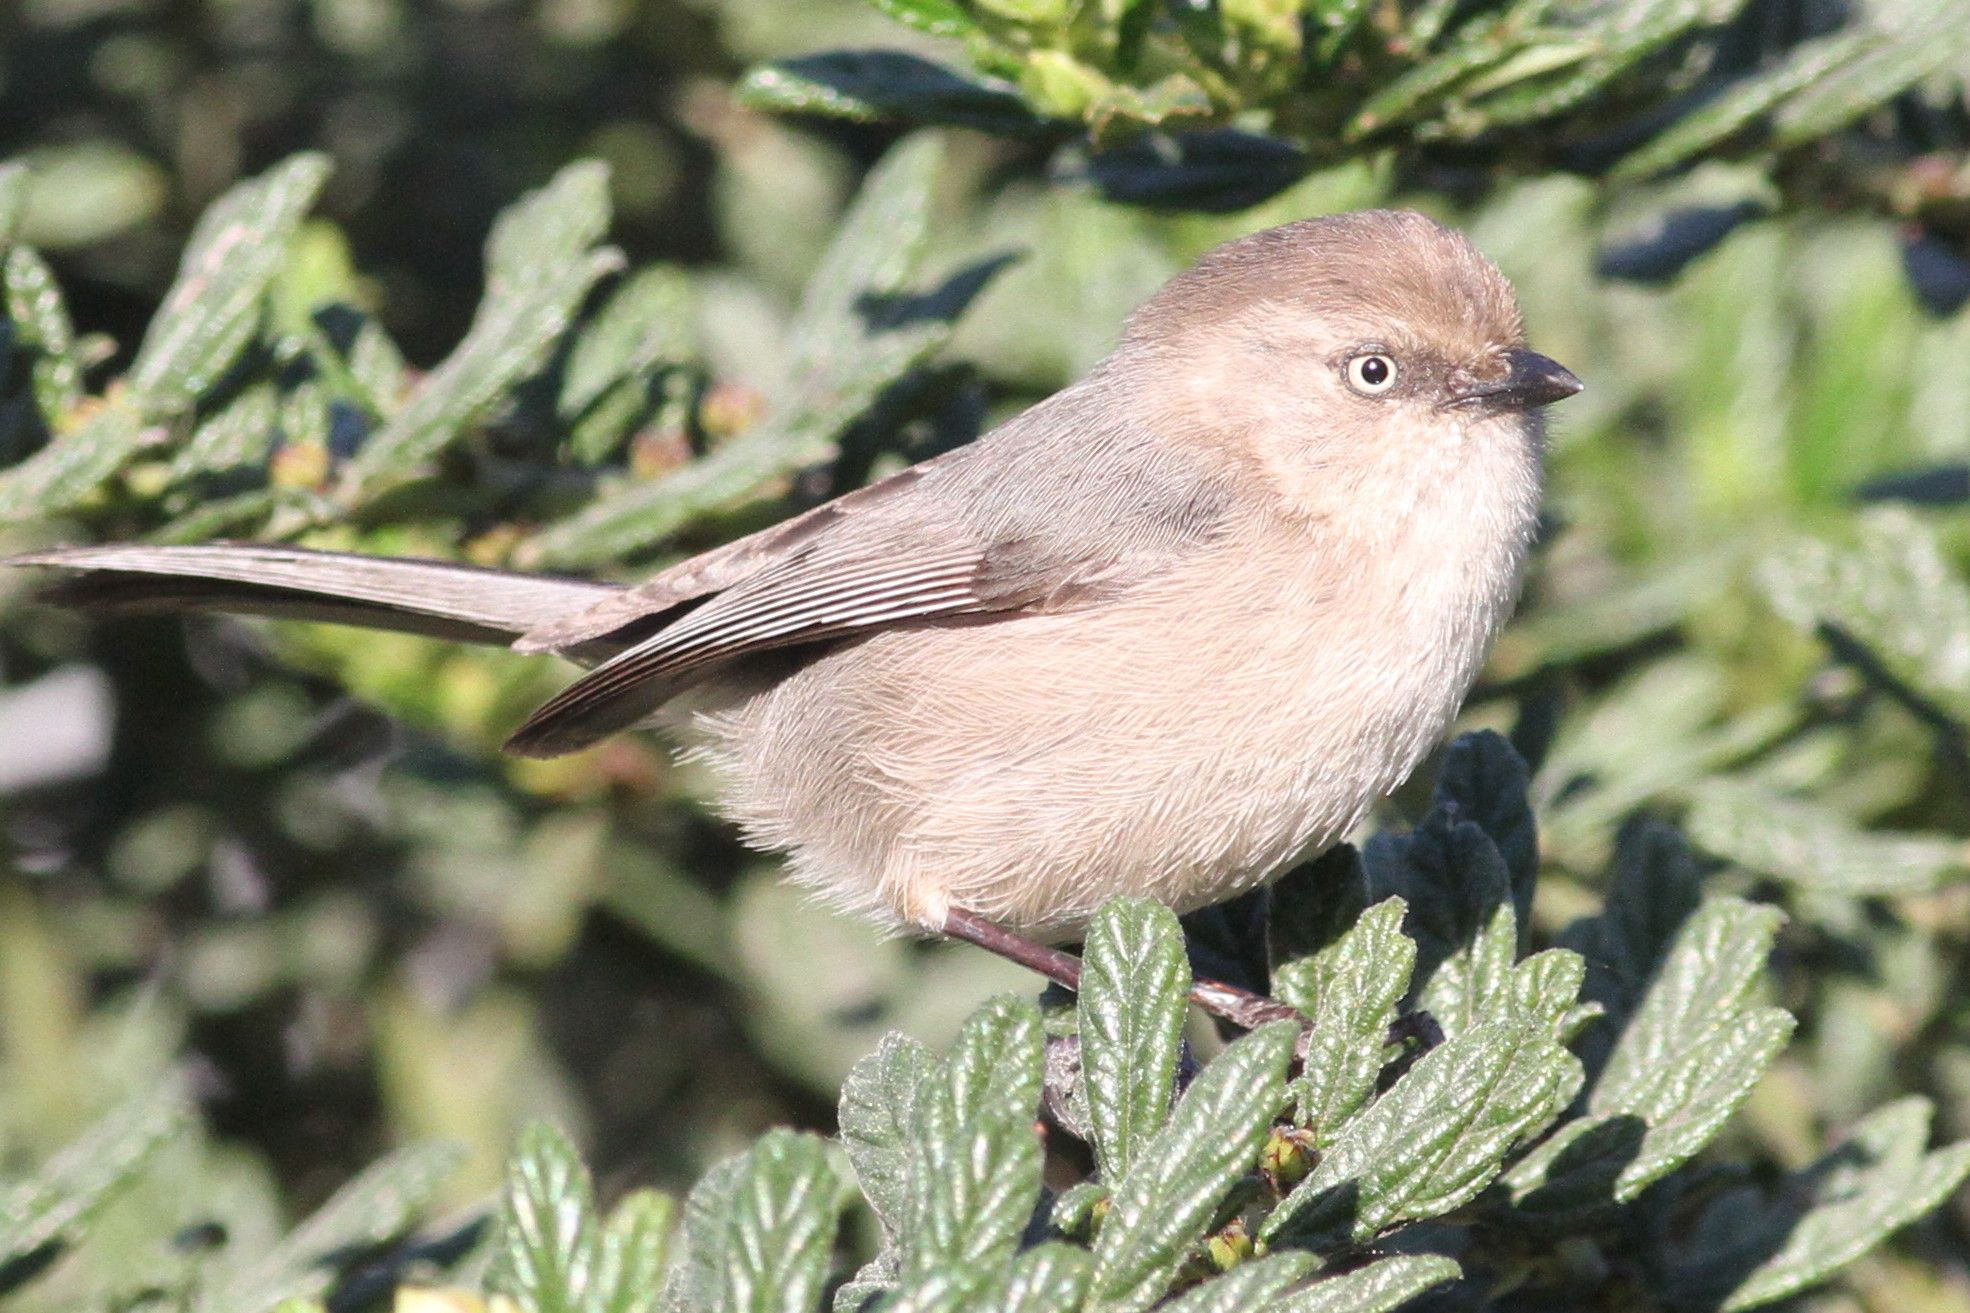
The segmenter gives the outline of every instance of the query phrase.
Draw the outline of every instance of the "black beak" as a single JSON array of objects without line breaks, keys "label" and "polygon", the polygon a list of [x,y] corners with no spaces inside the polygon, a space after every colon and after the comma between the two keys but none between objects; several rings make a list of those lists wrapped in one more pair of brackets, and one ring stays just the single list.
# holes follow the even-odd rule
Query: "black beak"
[{"label": "black beak", "polygon": [[1502,379],[1487,381],[1473,380],[1453,394],[1454,403],[1480,403],[1506,409],[1523,409],[1547,405],[1567,398],[1582,390],[1584,384],[1572,372],[1544,355],[1521,349],[1507,353],[1508,372]]}]

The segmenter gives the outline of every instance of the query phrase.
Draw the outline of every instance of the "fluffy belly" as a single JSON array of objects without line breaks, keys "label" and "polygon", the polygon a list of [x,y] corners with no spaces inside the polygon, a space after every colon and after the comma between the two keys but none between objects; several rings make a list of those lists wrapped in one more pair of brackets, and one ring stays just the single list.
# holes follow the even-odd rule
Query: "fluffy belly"
[{"label": "fluffy belly", "polygon": [[[716,688],[686,723],[687,734],[723,777],[723,807],[756,846],[788,852],[792,877],[832,904],[896,928],[937,929],[953,904],[1043,940],[1073,938],[1103,901],[1120,893],[1156,898],[1184,912],[1251,888],[1301,854],[1338,841],[1437,737],[1464,688],[1420,693],[1386,677],[1398,664],[1320,633],[1313,614],[1281,616],[1277,598],[1257,604],[1265,615],[1228,615],[1221,597],[1214,608],[1132,614],[1129,608],[878,634],[756,689]],[[1392,629],[1372,646],[1402,641]]]}]

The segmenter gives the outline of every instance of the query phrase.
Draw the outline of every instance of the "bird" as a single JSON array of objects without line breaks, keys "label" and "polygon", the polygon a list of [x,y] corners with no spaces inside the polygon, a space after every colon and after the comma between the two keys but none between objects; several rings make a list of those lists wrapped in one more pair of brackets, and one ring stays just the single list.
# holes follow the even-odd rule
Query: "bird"
[{"label": "bird", "polygon": [[786,874],[825,903],[899,933],[964,937],[1047,971],[1110,897],[1138,895],[1184,913],[1232,898],[1341,841],[1440,743],[1516,603],[1543,496],[1544,408],[1581,390],[1578,377],[1529,346],[1514,288],[1466,236],[1414,211],[1372,210],[1295,221],[1227,241],[1179,273],[1129,315],[1115,349],[1075,382],[968,443],[630,585],[264,544],[58,547],[11,560],[66,572],[49,598],[70,605],[296,616],[560,654],[586,670],[521,724],[505,746],[523,757],[558,757],[634,726],[655,724],[712,771],[720,808],[750,845],[785,855]]}]

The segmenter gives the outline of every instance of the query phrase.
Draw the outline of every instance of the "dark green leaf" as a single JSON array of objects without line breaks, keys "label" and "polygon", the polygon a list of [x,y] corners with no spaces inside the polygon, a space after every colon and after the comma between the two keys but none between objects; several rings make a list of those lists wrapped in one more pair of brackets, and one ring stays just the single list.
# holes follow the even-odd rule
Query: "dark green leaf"
[{"label": "dark green leaf", "polygon": [[1163,1130],[1140,1151],[1128,1175],[1112,1185],[1112,1203],[1095,1245],[1096,1265],[1088,1308],[1093,1313],[1134,1313],[1147,1308],[1165,1293],[1189,1252],[1200,1241],[1234,1183],[1254,1168],[1272,1121],[1285,1101],[1284,1074],[1299,1030],[1292,1022],[1275,1022],[1238,1039],[1192,1081]]},{"label": "dark green leaf", "polygon": [[823,1142],[814,1136],[778,1129],[769,1132],[746,1154],[734,1184],[722,1247],[725,1261],[717,1313],[813,1313],[823,1289],[837,1226],[837,1181]]},{"label": "dark green leaf", "polygon": [[1794,883],[1805,890],[1848,896],[1912,894],[1933,890],[1942,880],[1963,875],[1970,864],[1970,842],[1949,834],[1867,830],[1826,809],[1743,780],[1715,777],[1700,784],[1684,823],[1693,841],[1706,851],[1754,871]]},{"label": "dark green leaf", "polygon": [[308,153],[294,156],[258,178],[236,185],[207,210],[194,228],[176,278],[147,331],[128,374],[132,402],[147,419],[168,418],[185,410],[226,371],[251,339],[261,320],[265,293],[286,258],[289,243],[327,175],[330,161],[323,155]]},{"label": "dark green leaf", "polygon": [[1092,1260],[1085,1250],[1058,1243],[1047,1243],[1023,1253],[1013,1263],[1010,1277],[1005,1289],[991,1305],[995,1313],[1058,1313],[1079,1308],[1091,1278]]},{"label": "dark green leaf", "polygon": [[914,1039],[893,1033],[885,1037],[876,1050],[856,1063],[844,1081],[839,1101],[838,1120],[840,1138],[865,1197],[889,1234],[893,1236],[904,1219],[910,1136],[918,1090],[927,1078],[941,1076],[944,1063]]},{"label": "dark green leaf", "polygon": [[81,1226],[120,1189],[129,1183],[164,1142],[184,1130],[192,1112],[183,1081],[175,1076],[123,1101],[35,1171],[29,1179],[0,1188],[0,1266],[15,1263],[58,1241],[72,1240]]},{"label": "dark green leaf", "polygon": [[1104,905],[1090,927],[1084,952],[1078,1011],[1085,1105],[1097,1164],[1104,1180],[1122,1180],[1143,1144],[1163,1126],[1173,1101],[1190,974],[1176,917],[1163,905],[1141,899],[1115,899]]},{"label": "dark green leaf", "polygon": [[1159,1313],[1250,1313],[1254,1310],[1273,1308],[1267,1301],[1304,1276],[1313,1265],[1313,1256],[1302,1252],[1286,1251],[1248,1261],[1198,1286],[1164,1306]]},{"label": "dark green leaf", "polygon": [[593,283],[622,263],[618,251],[595,246],[607,230],[609,215],[606,169],[598,163],[573,164],[500,216],[487,242],[487,290],[465,339],[428,375],[413,397],[374,434],[348,468],[341,496],[357,503],[408,479],[462,436],[514,383],[534,370],[565,331]]},{"label": "dark green leaf", "polygon": [[1340,1128],[1367,1102],[1384,1062],[1387,1031],[1396,1018],[1396,1005],[1408,990],[1416,946],[1400,931],[1407,907],[1401,898],[1390,898],[1363,913],[1350,931],[1325,949],[1282,967],[1274,976],[1274,995],[1312,1019],[1303,1071],[1293,1086],[1297,1121],[1313,1130],[1320,1145],[1330,1145]]},{"label": "dark green leaf", "polygon": [[1500,1171],[1504,1158],[1518,1142],[1542,1131],[1573,1097],[1582,1079],[1578,1061],[1557,1043],[1532,1028],[1493,1021],[1473,1028],[1425,1054],[1395,1086],[1349,1124],[1331,1150],[1262,1224],[1261,1238],[1323,1244],[1365,1241],[1399,1223],[1437,1216],[1472,1200]]},{"label": "dark green leaf", "polygon": [[864,122],[897,120],[914,124],[962,127],[1003,134],[1025,134],[1043,130],[1044,123],[1007,84],[975,80],[936,63],[897,50],[834,51],[756,67],[738,84],[740,103],[760,110],[818,115]]},{"label": "dark green leaf", "polygon": [[133,408],[119,402],[104,403],[76,428],[56,437],[26,460],[0,473],[0,522],[53,517],[75,509],[118,473],[159,434],[146,428]]},{"label": "dark green leaf", "polygon": [[672,1270],[663,1292],[663,1306],[673,1313],[705,1313],[718,1307],[728,1267],[734,1260],[727,1250],[728,1230],[734,1216],[737,1191],[750,1159],[746,1154],[736,1154],[717,1163],[702,1175],[686,1197],[680,1238],[682,1261]]},{"label": "dark green leaf", "polygon": [[1265,1306],[1262,1313],[1386,1313],[1427,1291],[1462,1276],[1459,1264],[1450,1258],[1433,1255],[1399,1255],[1381,1259],[1349,1273],[1319,1279],[1304,1289]]},{"label": "dark green leaf", "polygon": [[49,267],[33,249],[20,245],[7,252],[0,276],[4,281],[5,316],[12,323],[16,348],[31,353],[34,398],[49,428],[59,427],[75,408],[81,396],[81,364],[76,355],[74,333],[62,294]]},{"label": "dark green leaf", "polygon": [[492,1267],[486,1279],[490,1290],[508,1295],[532,1313],[586,1313],[591,1302],[600,1303],[608,1288],[598,1282],[602,1245],[589,1176],[572,1145],[558,1129],[547,1123],[534,1123],[524,1128],[509,1162]]}]

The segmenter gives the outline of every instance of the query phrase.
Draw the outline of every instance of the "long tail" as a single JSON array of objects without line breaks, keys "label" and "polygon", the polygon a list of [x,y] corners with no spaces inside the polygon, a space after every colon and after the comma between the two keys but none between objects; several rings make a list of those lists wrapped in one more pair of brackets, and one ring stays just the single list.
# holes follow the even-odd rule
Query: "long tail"
[{"label": "long tail", "polygon": [[48,591],[47,599],[66,605],[138,611],[208,611],[314,620],[501,645],[559,615],[592,604],[619,590],[613,585],[494,570],[452,563],[248,544],[190,546],[114,546],[56,549],[15,557],[0,563],[17,566],[47,566],[74,573]]}]

